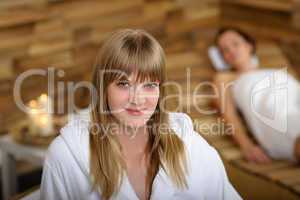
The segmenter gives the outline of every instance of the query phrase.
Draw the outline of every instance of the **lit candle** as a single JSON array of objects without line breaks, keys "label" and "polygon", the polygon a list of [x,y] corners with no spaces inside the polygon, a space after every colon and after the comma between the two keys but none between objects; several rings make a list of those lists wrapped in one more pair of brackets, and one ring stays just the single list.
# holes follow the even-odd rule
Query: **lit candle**
[{"label": "lit candle", "polygon": [[38,106],[37,101],[33,100],[32,99],[29,103],[29,105],[30,109],[28,115],[29,113],[29,118],[30,120],[29,125],[30,133],[34,135],[36,135],[38,132],[38,118],[39,120],[38,111]]},{"label": "lit candle", "polygon": [[52,105],[50,100],[46,94],[42,94],[38,99],[37,101],[35,100],[30,101],[29,104],[30,110],[29,114],[30,118],[30,129],[32,134],[37,135],[48,136],[52,134],[53,134],[53,128],[52,109]]},{"label": "lit candle", "polygon": [[53,111],[51,99],[46,95],[48,94],[42,94],[38,99],[38,103],[39,103],[41,107],[44,111],[50,113],[48,114],[52,114],[52,109]]},{"label": "lit candle", "polygon": [[43,136],[48,136],[52,134],[53,134],[53,125],[52,118],[51,114],[45,113],[46,114],[41,114],[39,118],[39,128],[41,132],[39,133]]}]

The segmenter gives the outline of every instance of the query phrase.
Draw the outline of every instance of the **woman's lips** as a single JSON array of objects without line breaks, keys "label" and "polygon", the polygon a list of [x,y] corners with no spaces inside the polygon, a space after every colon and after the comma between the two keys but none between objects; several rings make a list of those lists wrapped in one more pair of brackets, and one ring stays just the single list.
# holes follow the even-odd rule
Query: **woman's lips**
[{"label": "woman's lips", "polygon": [[131,115],[138,116],[143,114],[142,110],[128,108],[125,110]]}]

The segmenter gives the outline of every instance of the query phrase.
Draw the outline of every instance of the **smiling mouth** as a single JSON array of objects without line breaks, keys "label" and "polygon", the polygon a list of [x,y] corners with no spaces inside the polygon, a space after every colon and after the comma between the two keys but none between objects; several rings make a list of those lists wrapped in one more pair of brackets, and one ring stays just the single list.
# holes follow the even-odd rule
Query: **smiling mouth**
[{"label": "smiling mouth", "polygon": [[138,116],[143,114],[142,110],[128,108],[125,110],[131,115],[133,115]]}]

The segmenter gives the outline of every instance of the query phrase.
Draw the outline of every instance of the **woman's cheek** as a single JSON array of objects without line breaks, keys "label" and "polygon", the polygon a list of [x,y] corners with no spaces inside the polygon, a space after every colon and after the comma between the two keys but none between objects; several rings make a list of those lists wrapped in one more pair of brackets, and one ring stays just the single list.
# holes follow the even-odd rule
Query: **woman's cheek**
[{"label": "woman's cheek", "polygon": [[232,64],[233,60],[233,56],[231,54],[227,53],[224,55],[224,57],[225,61],[230,64]]},{"label": "woman's cheek", "polygon": [[122,111],[119,109],[124,109],[128,103],[129,93],[128,91],[122,90],[115,90],[111,93],[111,97],[113,98],[110,98],[109,103],[111,107],[112,110],[117,110]]},{"label": "woman's cheek", "polygon": [[159,92],[155,92],[157,93],[153,94],[151,98],[150,97],[148,101],[150,105],[152,110],[156,110],[155,109],[158,103],[159,96]]},{"label": "woman's cheek", "polygon": [[129,92],[127,91],[123,91],[119,92],[117,95],[116,93],[116,98],[119,103],[118,104],[120,105],[118,106],[124,108],[128,105],[129,101]]}]

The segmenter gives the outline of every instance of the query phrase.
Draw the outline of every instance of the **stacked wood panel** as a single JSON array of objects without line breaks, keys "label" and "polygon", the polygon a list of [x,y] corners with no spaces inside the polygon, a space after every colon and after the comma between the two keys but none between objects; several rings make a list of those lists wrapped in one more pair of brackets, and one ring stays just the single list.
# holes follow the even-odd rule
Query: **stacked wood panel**
[{"label": "stacked wood panel", "polygon": [[244,0],[221,0],[222,20],[222,25],[228,25],[239,26],[252,34],[256,36],[280,40],[300,40],[299,19],[299,15],[300,11],[299,6],[299,1],[295,0],[254,0],[250,1]]},{"label": "stacked wood panel", "polygon": [[[54,87],[59,83],[71,81],[76,82],[83,80],[89,80],[95,58],[104,38],[112,31],[122,28],[142,28],[148,30],[158,38],[167,52],[178,52],[186,49],[193,48],[194,34],[202,30],[215,29],[218,21],[218,6],[215,0],[205,0],[195,9],[191,12],[191,1],[154,1],[132,0],[114,0],[110,1],[98,0],[2,0],[0,4],[0,132],[4,132],[17,119],[25,115],[17,106],[13,94],[16,79],[22,74],[31,70],[46,70],[53,66],[55,73]],[[43,93],[47,91],[47,76],[40,76],[36,75],[23,80],[21,96],[25,103]],[[76,105],[83,108],[88,102],[88,92],[82,88],[76,92]],[[56,112],[60,106],[56,99],[66,91],[54,90]],[[65,73],[61,76],[57,75],[61,70]],[[65,100],[63,104],[65,108],[69,101]],[[206,6],[204,11],[201,6]],[[196,56],[200,52],[195,52]],[[65,99],[69,98],[65,95]]]}]

